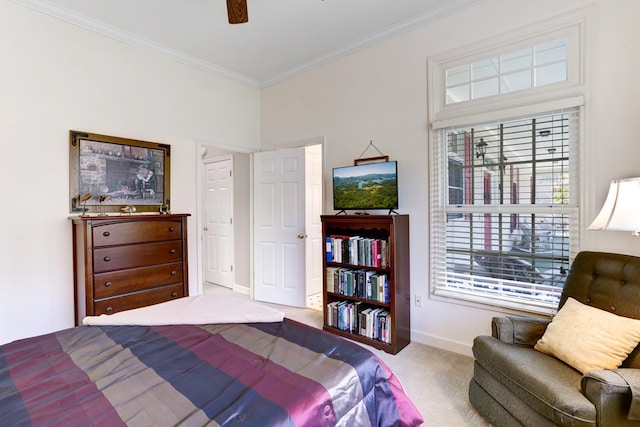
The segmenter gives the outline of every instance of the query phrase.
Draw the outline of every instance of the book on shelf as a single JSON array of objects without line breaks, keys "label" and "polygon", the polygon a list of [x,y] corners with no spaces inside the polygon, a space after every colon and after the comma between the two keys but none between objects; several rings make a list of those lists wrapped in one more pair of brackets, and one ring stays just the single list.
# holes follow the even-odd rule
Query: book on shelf
[{"label": "book on shelf", "polygon": [[[327,257],[327,261],[330,261],[340,263],[348,261],[348,242],[351,236],[340,235],[334,234],[326,237],[325,242]],[[331,259],[329,259],[329,251],[331,254]]]},{"label": "book on shelf", "polygon": [[335,301],[327,304],[327,325],[345,331],[356,334],[387,343],[391,343],[391,325],[392,321],[390,313],[385,308],[367,306],[364,302]]},{"label": "book on shelf", "polygon": [[360,265],[360,260],[358,247],[358,243],[361,238],[358,236],[352,236],[349,240],[349,264],[356,265]]},{"label": "book on shelf", "polygon": [[384,268],[389,268],[388,244],[386,240],[382,240],[381,243],[381,250],[380,248],[381,256],[381,267]]},{"label": "book on shelf", "polygon": [[390,303],[389,275],[385,273],[379,273],[373,270],[368,270],[329,266],[325,270],[326,278],[326,287],[328,292],[340,294],[347,296],[371,300],[387,304]]},{"label": "book on shelf", "polygon": [[377,286],[378,290],[377,297],[377,301],[384,303],[389,303],[389,289],[388,274],[382,274],[377,276]]},{"label": "book on shelf", "polygon": [[367,299],[376,300],[377,295],[376,294],[376,288],[375,284],[377,283],[377,273],[373,271],[371,271],[367,278],[367,282],[366,297]]},{"label": "book on shelf", "polygon": [[340,281],[339,280],[339,272],[340,268],[336,267],[327,267],[326,270],[326,275],[327,291],[330,292],[335,292],[335,284]]},{"label": "book on shelf", "polygon": [[364,297],[368,299],[373,299],[372,290],[372,282],[375,278],[377,272],[371,271],[370,270],[366,272],[365,277],[365,281],[366,287]]},{"label": "book on shelf", "polygon": [[325,255],[328,262],[342,263],[363,266],[378,268],[388,268],[388,241],[384,239],[367,238],[358,236],[350,236],[333,234],[325,238]]},{"label": "book on shelf", "polygon": [[331,237],[327,236],[325,239],[325,247],[326,261],[330,262],[333,261],[333,246]]},{"label": "book on shelf", "polygon": [[372,257],[371,262],[373,267],[380,267],[381,256],[380,251],[380,247],[379,240],[374,240],[372,241],[371,250]]}]

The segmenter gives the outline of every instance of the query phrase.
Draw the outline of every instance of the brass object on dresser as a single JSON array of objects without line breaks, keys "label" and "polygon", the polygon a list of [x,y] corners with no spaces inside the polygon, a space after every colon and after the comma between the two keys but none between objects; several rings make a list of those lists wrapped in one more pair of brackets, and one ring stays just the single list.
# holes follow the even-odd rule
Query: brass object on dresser
[{"label": "brass object on dresser", "polygon": [[155,304],[188,295],[187,218],[189,214],[173,214],[169,215],[149,215],[76,217],[72,218],[73,224],[75,304],[75,325],[82,325],[82,319],[88,315],[112,314],[116,312]]}]

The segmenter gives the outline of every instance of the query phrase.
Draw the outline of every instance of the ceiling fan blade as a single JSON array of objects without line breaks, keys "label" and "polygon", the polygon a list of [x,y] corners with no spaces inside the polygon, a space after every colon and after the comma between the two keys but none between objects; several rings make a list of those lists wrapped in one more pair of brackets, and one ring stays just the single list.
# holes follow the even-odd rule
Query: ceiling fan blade
[{"label": "ceiling fan blade", "polygon": [[228,20],[230,24],[235,24],[244,23],[248,22],[248,17],[247,0],[227,0],[227,4]]}]

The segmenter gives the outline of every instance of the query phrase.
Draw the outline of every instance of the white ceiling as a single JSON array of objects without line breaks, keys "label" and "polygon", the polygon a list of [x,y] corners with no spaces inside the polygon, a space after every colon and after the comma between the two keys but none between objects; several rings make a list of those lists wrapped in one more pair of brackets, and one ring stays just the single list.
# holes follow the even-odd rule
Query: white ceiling
[{"label": "white ceiling", "polygon": [[205,69],[253,87],[266,87],[340,57],[441,18],[484,0],[248,0],[249,23],[232,25],[227,23],[226,0],[13,0],[18,3],[75,24],[136,46],[163,54],[179,61]]}]

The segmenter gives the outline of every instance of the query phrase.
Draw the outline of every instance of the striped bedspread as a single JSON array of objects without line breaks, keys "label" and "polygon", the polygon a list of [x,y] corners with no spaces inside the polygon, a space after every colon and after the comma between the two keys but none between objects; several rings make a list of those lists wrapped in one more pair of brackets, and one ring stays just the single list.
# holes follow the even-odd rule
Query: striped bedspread
[{"label": "striped bedspread", "polygon": [[422,424],[421,416],[405,394],[398,380],[380,359],[368,350],[354,343],[291,320],[273,323],[155,326],[83,326],[7,344],[0,347],[0,426],[52,425],[59,426],[168,426],[173,425],[196,426],[204,425],[221,426],[414,426]]}]

